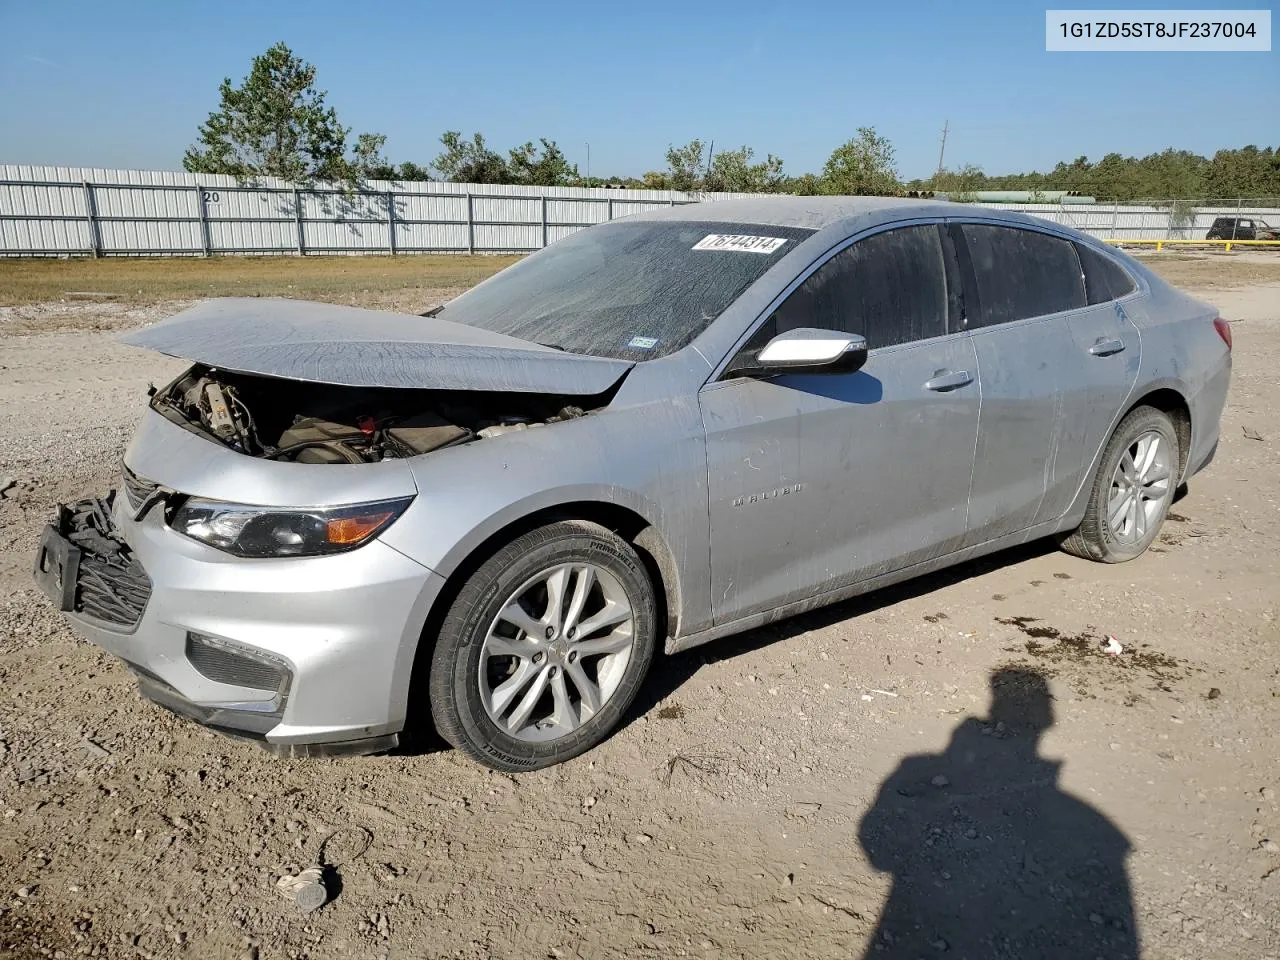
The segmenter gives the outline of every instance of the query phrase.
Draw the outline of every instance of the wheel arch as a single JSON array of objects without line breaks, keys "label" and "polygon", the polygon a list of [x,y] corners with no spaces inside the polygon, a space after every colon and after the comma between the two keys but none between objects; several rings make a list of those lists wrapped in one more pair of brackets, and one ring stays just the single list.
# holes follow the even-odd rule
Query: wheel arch
[{"label": "wheel arch", "polygon": [[655,593],[655,605],[659,616],[657,636],[660,641],[676,635],[681,609],[681,593],[679,572],[674,553],[658,527],[636,509],[616,502],[596,500],[571,500],[541,507],[508,519],[460,555],[454,557],[447,573],[439,571],[446,580],[433,602],[421,629],[413,660],[406,711],[406,733],[431,729],[430,707],[425,694],[435,642],[444,619],[462,587],[476,570],[490,557],[508,543],[531,530],[559,521],[581,521],[597,524],[615,532],[635,548],[646,568]]},{"label": "wheel arch", "polygon": [[1190,406],[1184,394],[1172,385],[1162,385],[1149,388],[1130,404],[1117,421],[1117,425],[1136,408],[1142,406],[1149,406],[1159,410],[1167,415],[1173,423],[1178,441],[1180,458],[1178,476],[1180,484],[1185,478],[1190,458],[1192,435],[1192,420]]},{"label": "wheel arch", "polygon": [[1172,379],[1147,384],[1135,392],[1125,407],[1118,412],[1110,428],[1095,452],[1088,470],[1084,475],[1070,507],[1059,521],[1059,529],[1072,529],[1078,524],[1086,509],[1095,476],[1108,443],[1120,424],[1132,411],[1142,406],[1150,406],[1168,415],[1174,426],[1179,445],[1179,483],[1184,481],[1189,462],[1192,434],[1192,422],[1189,402],[1180,383]]}]

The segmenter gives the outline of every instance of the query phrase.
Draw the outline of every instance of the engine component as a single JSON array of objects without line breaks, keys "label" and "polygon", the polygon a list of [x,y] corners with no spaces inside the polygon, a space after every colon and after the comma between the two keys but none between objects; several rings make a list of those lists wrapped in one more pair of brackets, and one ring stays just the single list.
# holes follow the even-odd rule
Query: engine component
[{"label": "engine component", "polygon": [[498,423],[489,425],[477,431],[476,435],[482,438],[492,439],[514,431],[520,431],[543,426],[547,424],[561,422],[585,416],[585,412],[582,408],[574,406],[564,406],[557,413],[540,421],[531,421],[528,417],[506,416],[501,417]]},{"label": "engine component", "polygon": [[474,435],[470,430],[448,422],[440,416],[429,412],[403,419],[385,430],[386,436],[413,455],[425,453],[459,442]]},{"label": "engine component", "polygon": [[490,439],[512,432],[528,430],[531,425],[525,422],[516,422],[514,423],[505,423],[495,424],[484,428],[478,431],[477,435],[483,438]]},{"label": "engine component", "polygon": [[151,407],[165,417],[245,455],[310,464],[356,464],[416,456],[482,438],[490,438],[586,416],[589,410],[565,402],[566,397],[458,391],[352,388],[329,384],[297,383],[260,376],[222,372],[198,364],[152,397]]},{"label": "engine component", "polygon": [[315,417],[299,417],[280,437],[275,457],[287,456],[296,462],[323,464],[346,463],[364,463],[367,459],[358,448],[367,447],[369,436],[357,426],[337,423]]},{"label": "engine component", "polygon": [[224,439],[229,439],[237,434],[236,424],[233,419],[221,387],[217,382],[209,381],[204,388],[204,395],[208,406],[209,418],[209,425],[218,436]]}]

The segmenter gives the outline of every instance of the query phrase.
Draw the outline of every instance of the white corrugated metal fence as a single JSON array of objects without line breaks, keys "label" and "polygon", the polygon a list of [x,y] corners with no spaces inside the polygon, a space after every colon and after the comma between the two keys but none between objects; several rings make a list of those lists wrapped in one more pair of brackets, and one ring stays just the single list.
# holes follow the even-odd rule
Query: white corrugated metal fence
[{"label": "white corrugated metal fence", "polygon": [[[741,195],[588,188],[370,181],[359,192],[315,187],[297,188],[272,178],[247,186],[228,176],[72,167],[0,165],[0,256],[69,256],[257,254],[345,254],[447,252],[517,253],[535,250],[581,228],[637,212],[696,201],[712,201]],[[1023,211],[1109,239],[1148,239],[1201,238],[1216,216],[1254,216],[1280,226],[1280,210],[1252,209],[1245,200],[1199,204],[1179,217],[1168,203],[1139,206],[1110,205],[992,204],[984,206]]]}]

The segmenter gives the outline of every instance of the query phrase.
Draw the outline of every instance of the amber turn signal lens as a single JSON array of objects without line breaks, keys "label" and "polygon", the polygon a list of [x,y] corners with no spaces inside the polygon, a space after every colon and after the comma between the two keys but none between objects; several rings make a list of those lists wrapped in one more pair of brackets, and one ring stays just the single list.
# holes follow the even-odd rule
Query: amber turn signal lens
[{"label": "amber turn signal lens", "polygon": [[373,535],[390,519],[394,516],[394,512],[386,511],[367,515],[327,520],[327,539],[330,544],[351,545],[358,544]]}]

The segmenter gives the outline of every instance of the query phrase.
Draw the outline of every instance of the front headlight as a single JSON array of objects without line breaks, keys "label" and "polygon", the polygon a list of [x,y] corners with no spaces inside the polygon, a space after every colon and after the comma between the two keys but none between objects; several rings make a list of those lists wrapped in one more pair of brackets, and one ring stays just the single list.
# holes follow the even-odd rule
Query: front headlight
[{"label": "front headlight", "polygon": [[240,557],[261,558],[326,555],[353,549],[367,542],[391,524],[409,505],[413,497],[328,508],[274,508],[223,502],[191,497],[176,512],[170,522],[171,528],[198,541]]}]

